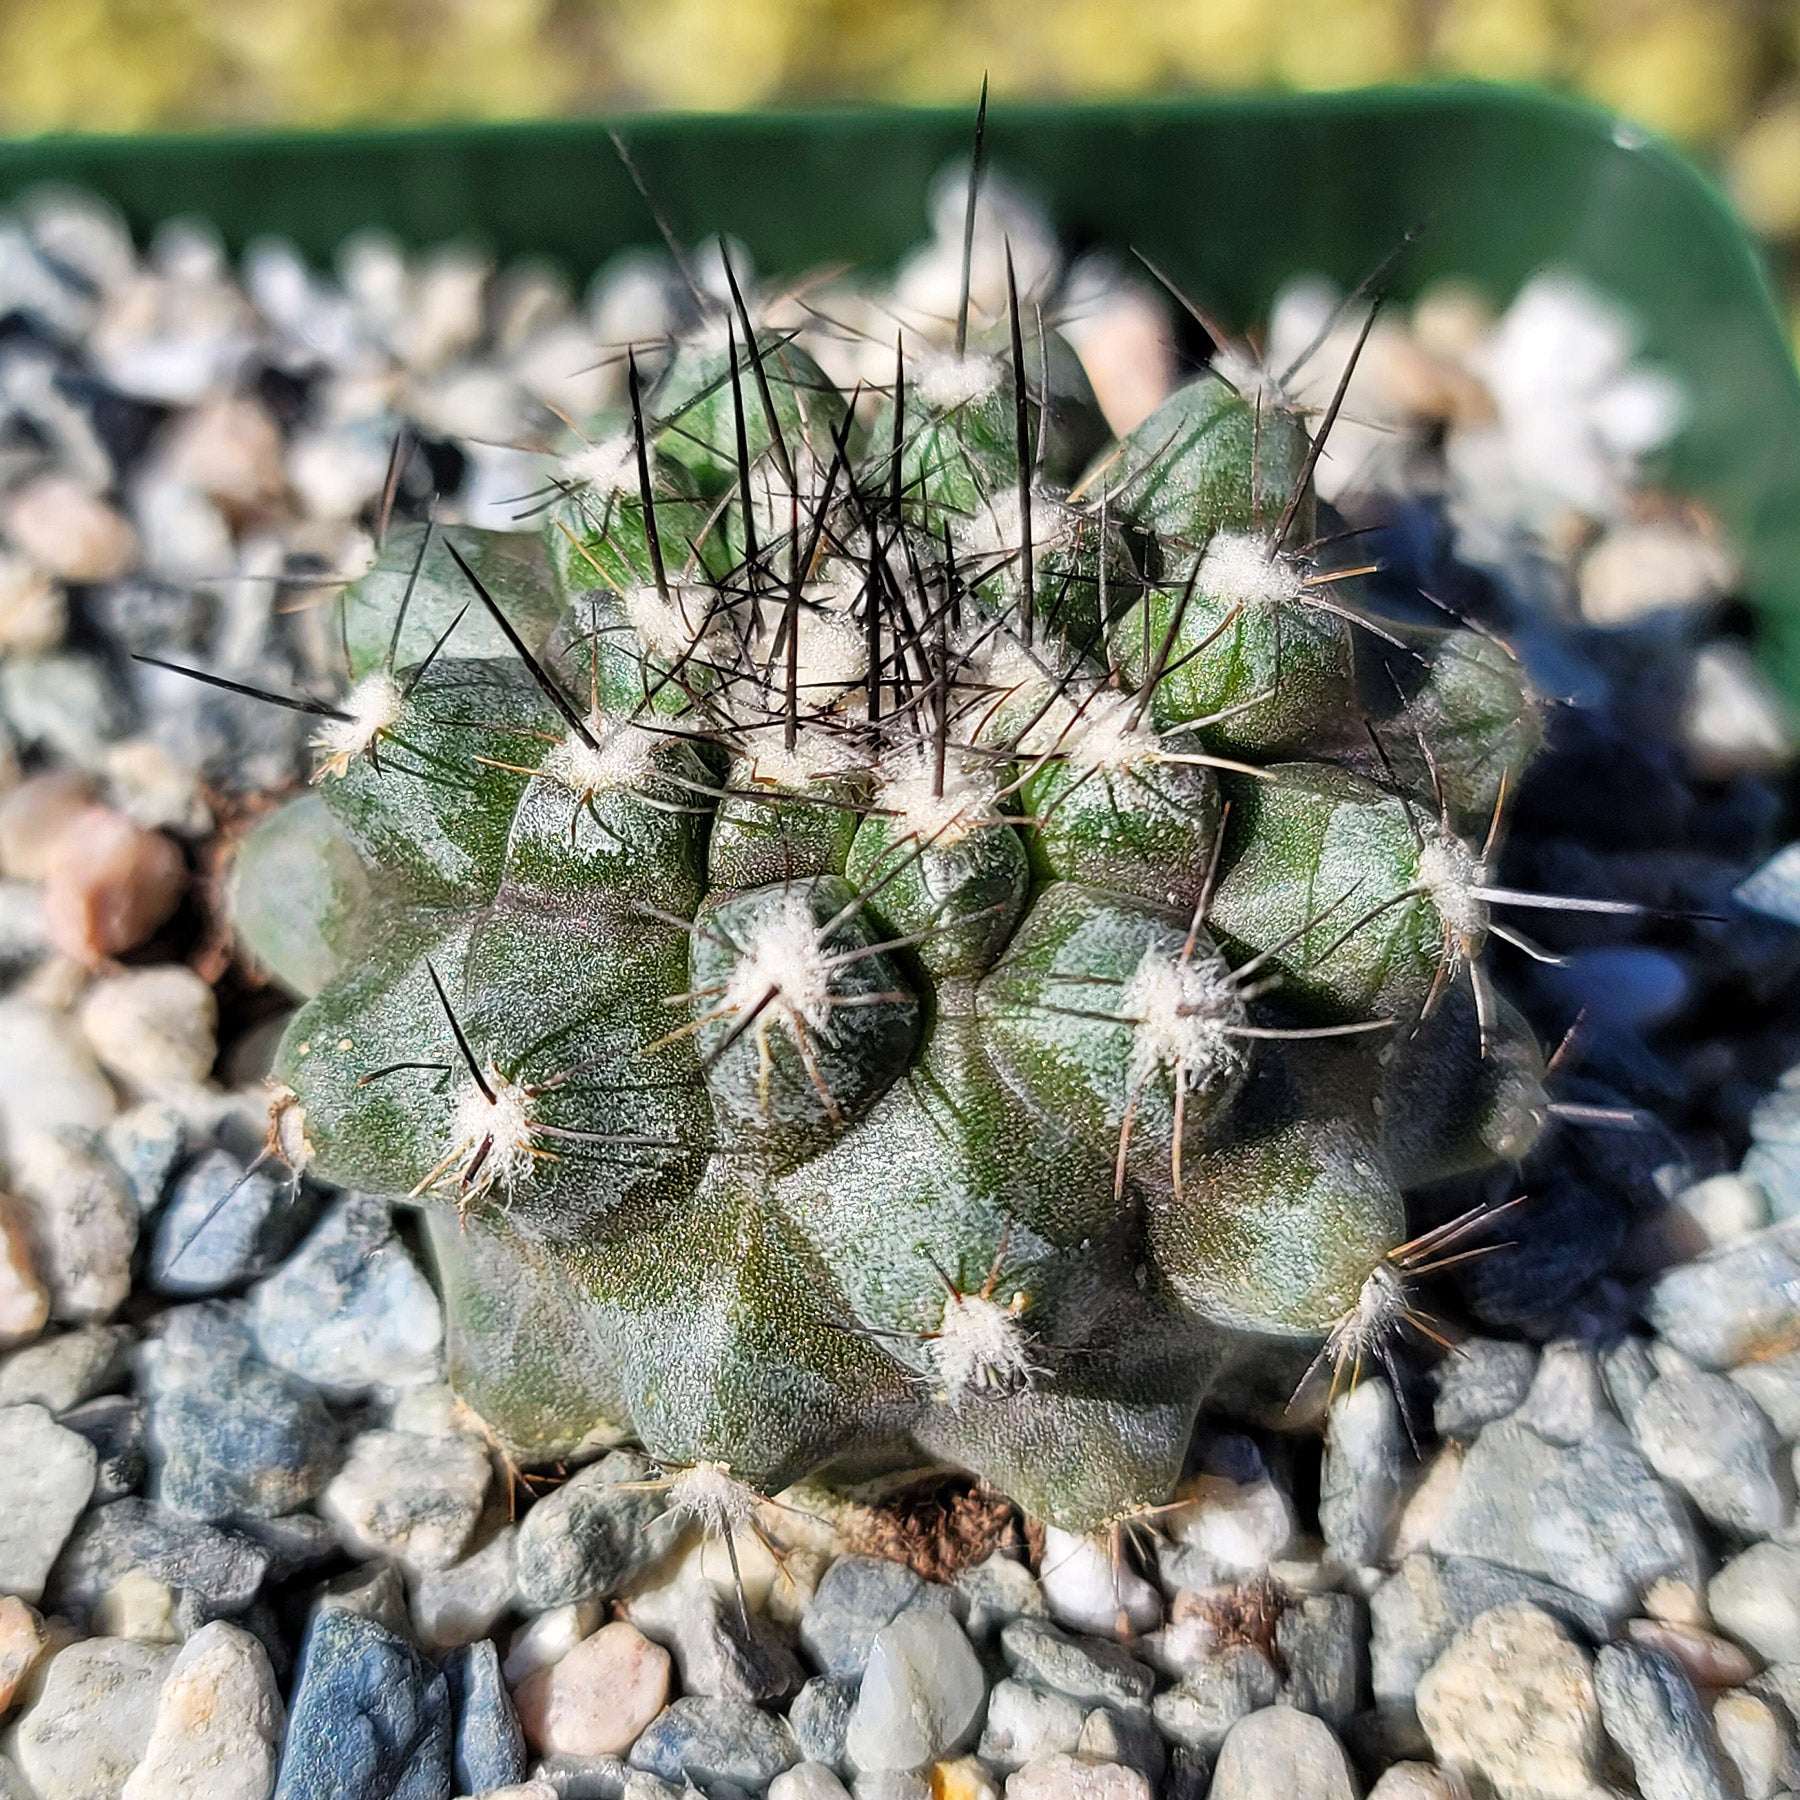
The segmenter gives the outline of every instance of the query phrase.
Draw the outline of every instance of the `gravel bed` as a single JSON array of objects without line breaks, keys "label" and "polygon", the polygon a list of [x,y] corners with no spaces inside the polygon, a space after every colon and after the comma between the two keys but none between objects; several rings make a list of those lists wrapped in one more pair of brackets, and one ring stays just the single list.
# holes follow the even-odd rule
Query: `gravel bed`
[{"label": "gravel bed", "polygon": [[[385,514],[521,530],[520,501],[573,445],[563,426],[618,401],[621,347],[680,327],[683,291],[656,258],[624,258],[578,298],[550,272],[357,239],[327,278],[272,242],[232,266],[202,226],[166,225],[141,256],[105,210],[66,193],[31,201],[0,227],[0,1800],[449,1800],[450,1796],[859,1800],[1322,1800],[1625,1795],[1764,1800],[1800,1786],[1800,881],[1791,718],[1749,661],[1730,551],[1702,514],[1640,475],[1682,402],[1599,301],[1549,275],[1497,319],[1451,287],[1376,327],[1319,479],[1386,568],[1512,640],[1557,706],[1550,748],[1520,796],[1503,879],[1538,891],[1642,901],[1647,919],[1538,914],[1547,961],[1502,949],[1498,976],[1558,1054],[1558,1126],[1524,1167],[1415,1196],[1419,1229],[1518,1198],[1471,1259],[1421,1274],[1432,1334],[1348,1388],[1317,1379],[1203,1424],[1176,1503],[1099,1541],[1041,1527],[954,1479],[896,1496],[793,1490],[728,1545],[695,1529],[629,1444],[572,1471],[511,1470],[442,1381],[443,1318],[406,1209],[289,1175],[268,1132],[262,1077],[287,1002],[230,944],[229,850],[271,796],[305,779],[308,719],[132,659],[154,656],[284,692],[333,692],[338,581],[368,567]],[[997,182],[981,218],[977,281],[1010,237],[1026,288],[1053,301],[1116,429],[1143,417],[1192,351],[1158,292],[1093,258],[1064,269],[1047,225]],[[1296,387],[1323,405],[1360,323],[1303,283],[1277,304],[1264,356],[1277,370],[1322,336]],[[959,257],[960,206],[939,203],[935,234],[881,300],[848,284],[816,310],[843,322],[936,305]],[[815,355],[849,379],[871,346],[806,314]]]}]

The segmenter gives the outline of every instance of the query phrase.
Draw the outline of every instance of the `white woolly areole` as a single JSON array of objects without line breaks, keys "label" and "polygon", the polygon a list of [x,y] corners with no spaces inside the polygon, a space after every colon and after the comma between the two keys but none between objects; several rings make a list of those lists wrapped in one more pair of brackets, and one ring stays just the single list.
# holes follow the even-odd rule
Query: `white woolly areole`
[{"label": "white woolly areole", "polygon": [[941,411],[957,408],[984,397],[998,388],[1001,377],[1001,364],[997,357],[973,353],[959,356],[952,349],[931,351],[920,356],[911,366],[912,389],[928,408]]},{"label": "white woolly areole", "polygon": [[656,734],[630,724],[612,725],[593,717],[587,723],[599,746],[595,748],[573,733],[552,749],[542,762],[539,772],[584,797],[612,790],[630,788],[654,772],[654,756],[662,741]]},{"label": "white woolly areole", "polygon": [[349,717],[324,719],[312,742],[327,758],[321,773],[343,774],[350,761],[366,753],[377,738],[397,724],[404,704],[404,692],[390,672],[379,671],[361,678],[338,705]]},{"label": "white woolly areole", "polygon": [[1417,879],[1446,925],[1459,937],[1478,936],[1486,927],[1489,909],[1474,889],[1486,878],[1479,858],[1463,840],[1444,832],[1428,836],[1417,858]]},{"label": "white woolly areole", "polygon": [[1219,532],[1210,540],[1202,558],[1196,586],[1208,596],[1228,604],[1250,607],[1295,601],[1303,594],[1304,570],[1298,559],[1278,554],[1271,558],[1268,540],[1260,535],[1236,532]]},{"label": "white woolly areole", "polygon": [[1102,693],[1082,706],[1058,745],[1072,767],[1081,771],[1118,772],[1155,762],[1161,752],[1161,740],[1137,699],[1122,694]]},{"label": "white woolly areole", "polygon": [[665,663],[675,663],[693,651],[703,638],[713,636],[717,621],[708,617],[710,600],[705,591],[670,583],[667,600],[654,584],[631,588],[622,597],[623,610],[646,651]]},{"label": "white woolly areole", "polygon": [[759,1035],[773,1014],[796,1036],[798,1028],[822,1029],[828,1019],[832,1000],[829,958],[819,941],[818,927],[804,898],[790,891],[779,908],[768,913],[741,941],[741,953],[729,974],[720,1004],[727,1013],[743,1013],[757,1007],[773,989],[774,999],[764,1006],[756,1021]]},{"label": "white woolly areole", "polygon": [[[988,498],[977,511],[957,521],[953,528],[953,539],[963,555],[982,563],[1021,555],[1024,541],[1024,513],[1017,485],[1012,485]],[[1049,495],[1033,493],[1031,509],[1031,532],[1034,558],[1044,552],[1065,550],[1075,543],[1081,517]]]},{"label": "white woolly areole", "polygon": [[698,1526],[705,1535],[728,1538],[753,1525],[764,1496],[731,1474],[729,1464],[704,1461],[670,1476],[667,1487],[667,1510],[677,1518]]},{"label": "white woolly areole", "polygon": [[1190,1091],[1215,1074],[1244,1060],[1241,1041],[1229,1035],[1229,1029],[1245,1023],[1245,1007],[1225,968],[1208,958],[1185,961],[1152,948],[1145,953],[1121,994],[1121,1012],[1136,1019],[1130,1076],[1133,1089],[1158,1071],[1169,1069]]},{"label": "white woolly areole", "polygon": [[797,734],[794,748],[788,750],[783,735],[773,730],[760,733],[752,740],[754,747],[742,754],[737,777],[740,785],[768,784],[790,791],[806,792],[811,785],[852,772],[859,766],[849,747],[831,734],[803,729]]},{"label": "white woolly areole", "polygon": [[562,477],[570,484],[591,489],[603,495],[637,492],[639,484],[636,442],[631,434],[619,433],[587,444],[563,457],[560,466]]},{"label": "white woolly areole", "polygon": [[941,848],[953,845],[998,816],[995,807],[996,790],[990,773],[965,769],[953,753],[946,761],[942,794],[934,794],[934,764],[925,756],[909,759],[886,779],[879,802],[896,815],[893,823],[896,834]]},{"label": "white woolly areole", "polygon": [[1401,1323],[1410,1305],[1403,1277],[1385,1260],[1377,1264],[1361,1286],[1353,1308],[1333,1325],[1327,1337],[1327,1353],[1336,1366],[1354,1366],[1375,1354]]},{"label": "white woolly areole", "polygon": [[933,1368],[953,1406],[969,1396],[1005,1396],[1028,1386],[1039,1371],[1031,1357],[1031,1337],[1018,1318],[1025,1305],[1025,1295],[1017,1294],[1007,1306],[980,1294],[948,1294],[939,1330],[926,1341]]},{"label": "white woolly areole", "polygon": [[523,1085],[507,1079],[491,1062],[484,1075],[492,1098],[471,1075],[459,1089],[451,1131],[458,1148],[458,1169],[471,1179],[472,1190],[480,1193],[496,1187],[509,1194],[531,1173],[535,1160],[536,1127],[530,1112],[530,1097]]}]

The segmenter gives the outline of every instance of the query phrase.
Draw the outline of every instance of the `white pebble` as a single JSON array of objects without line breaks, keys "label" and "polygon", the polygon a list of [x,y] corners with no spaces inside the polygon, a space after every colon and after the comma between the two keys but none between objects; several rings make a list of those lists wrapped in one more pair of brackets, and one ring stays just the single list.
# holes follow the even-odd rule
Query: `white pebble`
[{"label": "white pebble", "polygon": [[274,1785],[285,1714],[274,1674],[262,1643],[242,1629],[221,1620],[204,1626],[178,1650],[157,1699],[152,1729],[143,1758],[124,1785],[120,1800],[266,1800]]}]

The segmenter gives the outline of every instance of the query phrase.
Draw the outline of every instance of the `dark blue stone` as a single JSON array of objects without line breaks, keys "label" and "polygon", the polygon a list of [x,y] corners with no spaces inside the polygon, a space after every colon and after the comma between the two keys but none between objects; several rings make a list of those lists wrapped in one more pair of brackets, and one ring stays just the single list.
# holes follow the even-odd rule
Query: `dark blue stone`
[{"label": "dark blue stone", "polygon": [[316,1613],[304,1643],[274,1800],[447,1800],[453,1791],[451,1710],[448,1683],[416,1647],[370,1619],[341,1608],[328,1607]]},{"label": "dark blue stone", "polygon": [[453,1650],[440,1665],[450,1691],[454,1719],[453,1772],[456,1793],[472,1795],[524,1781],[527,1763],[523,1733],[502,1676],[498,1649],[489,1638]]},{"label": "dark blue stone", "polygon": [[148,1282],[158,1293],[178,1297],[221,1293],[268,1272],[293,1249],[311,1222],[316,1206],[298,1185],[264,1170],[248,1170],[226,1150],[214,1148],[197,1157],[177,1179],[160,1216],[148,1263]]}]

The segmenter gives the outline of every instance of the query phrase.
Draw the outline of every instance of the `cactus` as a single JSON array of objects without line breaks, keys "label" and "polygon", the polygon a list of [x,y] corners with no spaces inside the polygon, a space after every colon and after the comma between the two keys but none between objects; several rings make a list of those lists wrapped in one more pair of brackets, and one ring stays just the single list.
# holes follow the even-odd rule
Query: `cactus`
[{"label": "cactus", "polygon": [[1207,1399],[1308,1361],[1380,1353],[1409,1306],[1405,1278],[1443,1239],[1407,1244],[1406,1189],[1524,1155],[1548,1115],[1538,1045],[1483,972],[1499,823],[1541,736],[1537,703],[1501,645],[1379,593],[1310,485],[1328,419],[1302,418],[1275,381],[1203,373],[1109,449],[1078,368],[1027,308],[903,337],[881,386],[839,392],[796,338],[756,316],[735,292],[673,349],[654,386],[631,367],[629,414],[590,422],[543,492],[539,537],[400,527],[343,602],[350,687],[321,717],[315,787],[258,827],[239,860],[238,918],[250,945],[307,998],[282,1039],[283,1133],[326,1179],[420,1204],[448,1304],[453,1383],[515,1458],[539,1463],[630,1436],[667,1467],[756,1490],[925,1462],[962,1467],[1057,1526],[1089,1532],[1167,1500]]}]

